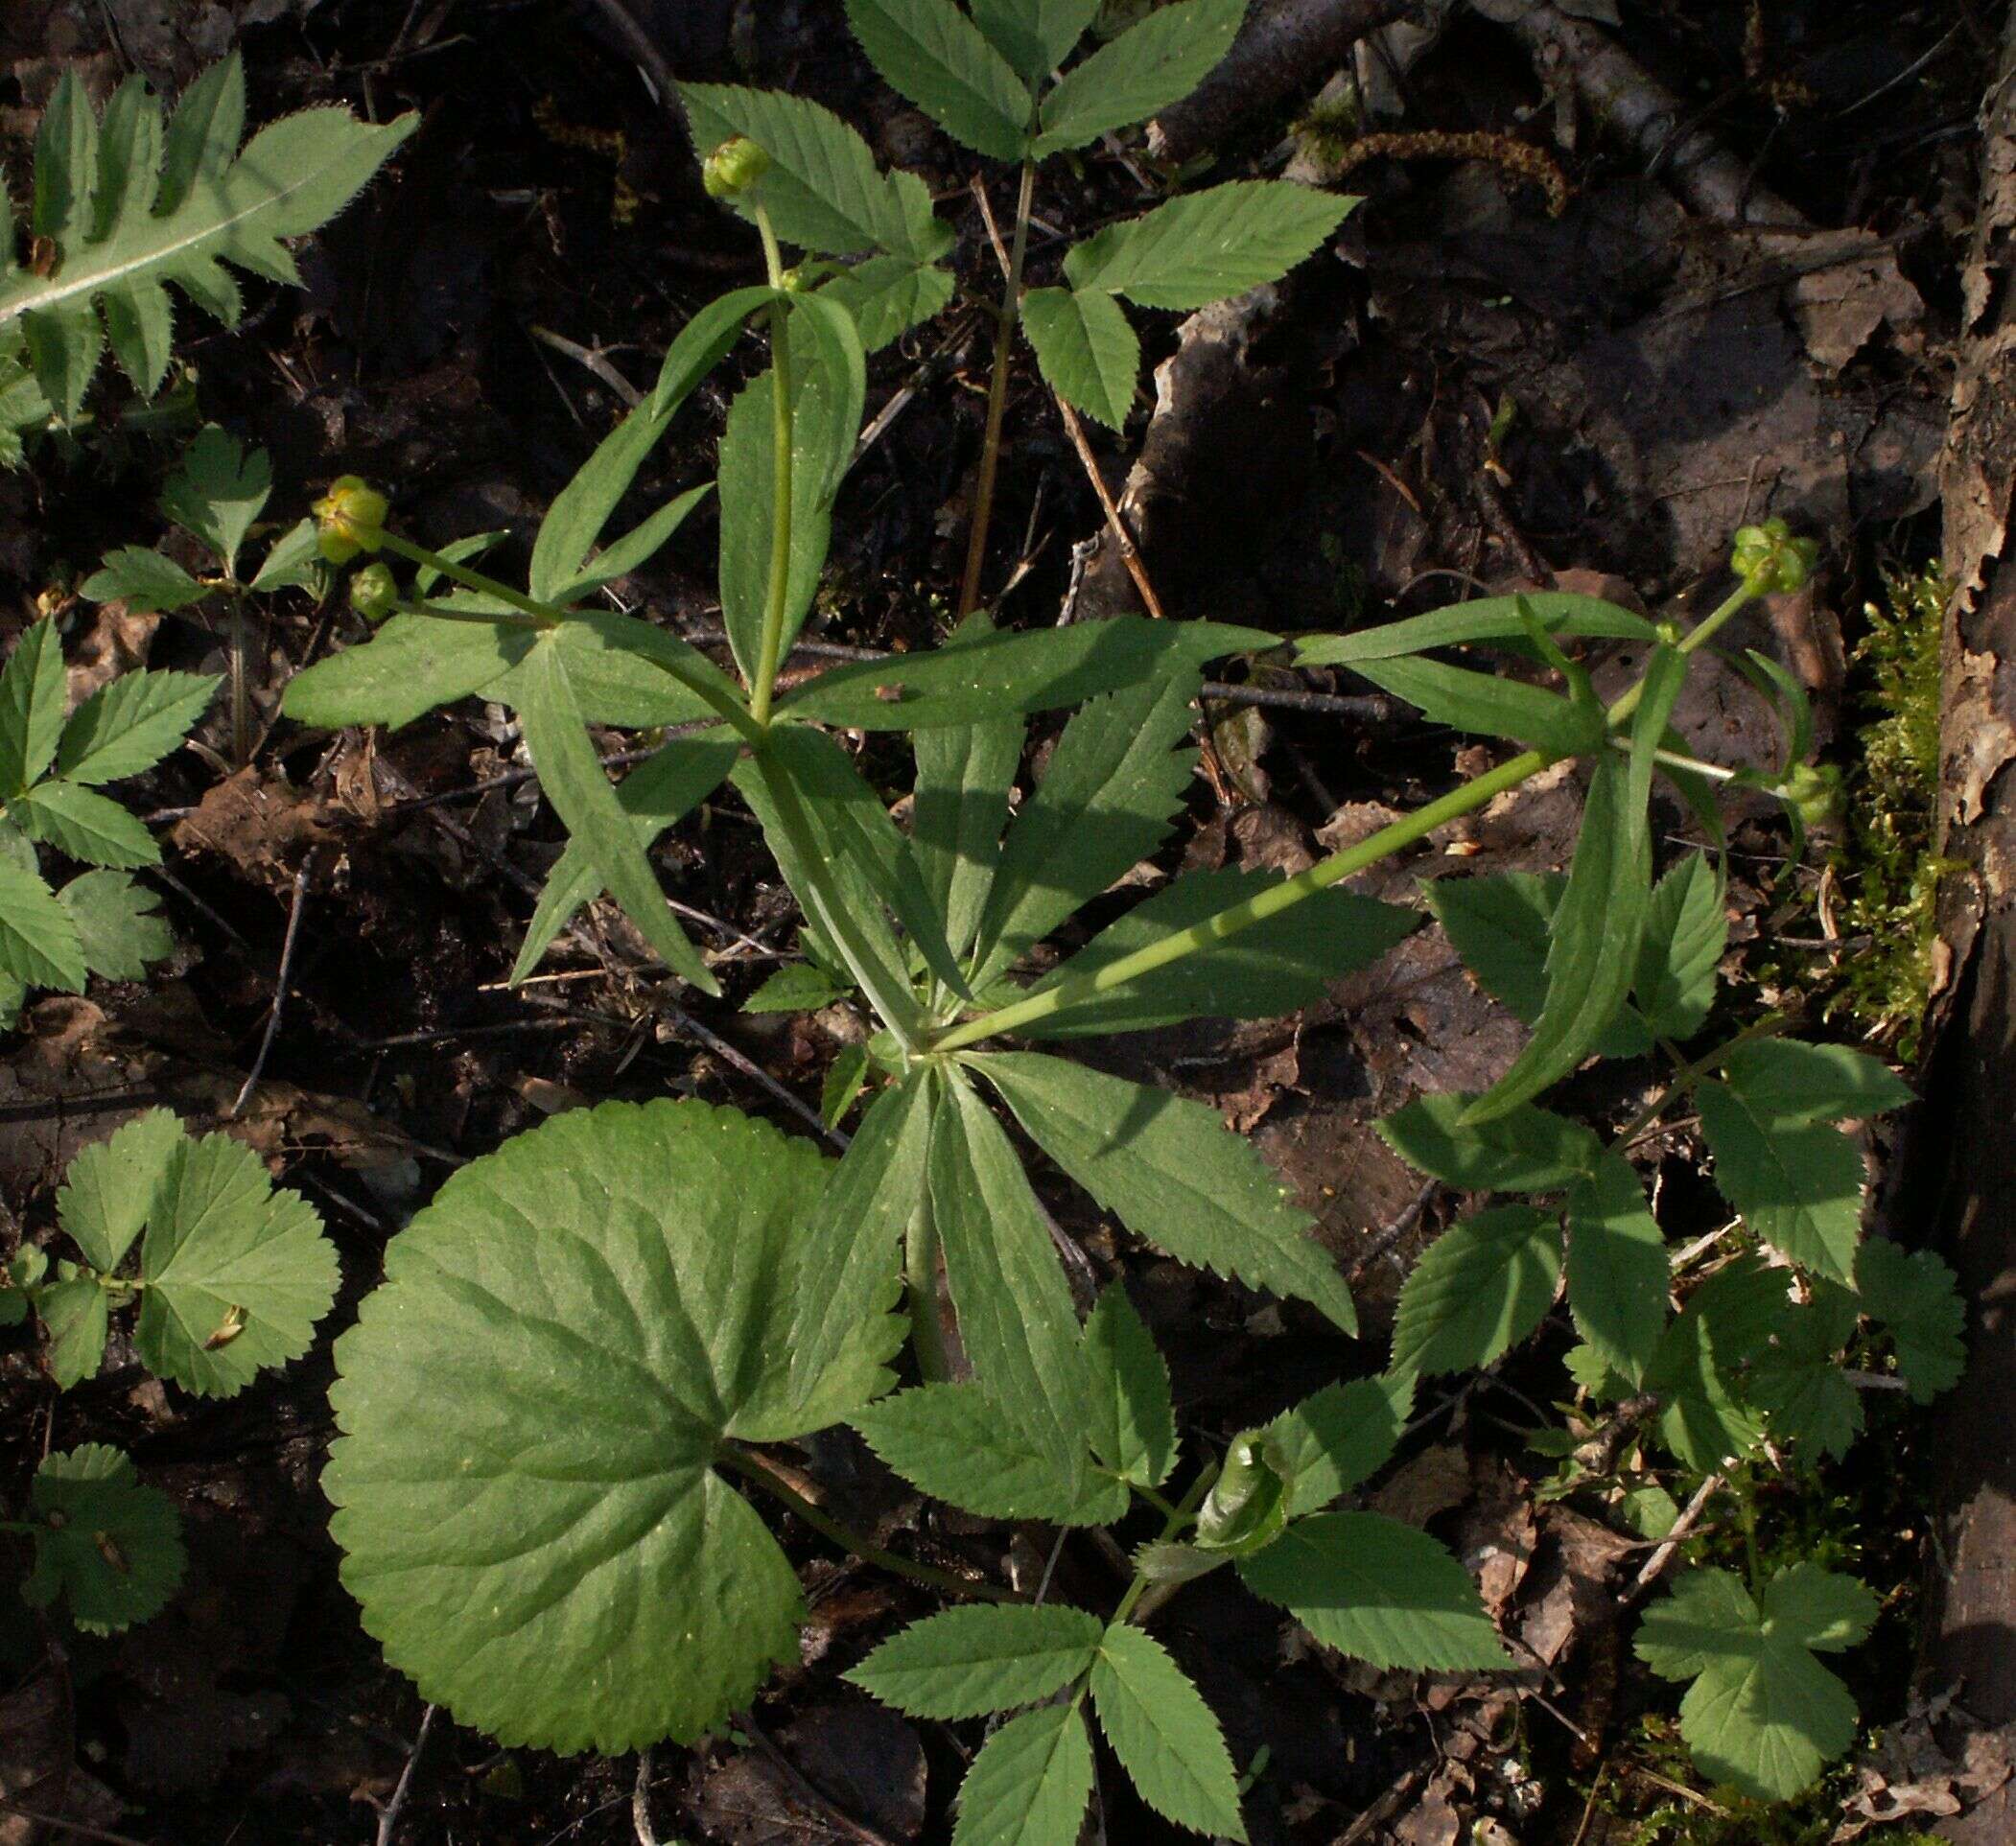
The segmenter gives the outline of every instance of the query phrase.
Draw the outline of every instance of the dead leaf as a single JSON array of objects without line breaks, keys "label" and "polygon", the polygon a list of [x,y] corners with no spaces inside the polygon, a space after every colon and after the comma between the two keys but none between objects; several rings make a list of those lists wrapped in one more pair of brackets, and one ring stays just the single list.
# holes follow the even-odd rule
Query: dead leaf
[{"label": "dead leaf", "polygon": [[1407,1462],[1379,1489],[1371,1501],[1373,1510],[1410,1526],[1421,1526],[1439,1514],[1465,1502],[1473,1491],[1472,1468],[1463,1448],[1444,1444],[1426,1449]]},{"label": "dead leaf", "polygon": [[331,838],[319,803],[280,775],[270,775],[253,764],[208,789],[195,810],[176,823],[171,836],[180,851],[209,853],[228,860],[254,882],[281,892],[290,891],[294,873],[306,853]]}]

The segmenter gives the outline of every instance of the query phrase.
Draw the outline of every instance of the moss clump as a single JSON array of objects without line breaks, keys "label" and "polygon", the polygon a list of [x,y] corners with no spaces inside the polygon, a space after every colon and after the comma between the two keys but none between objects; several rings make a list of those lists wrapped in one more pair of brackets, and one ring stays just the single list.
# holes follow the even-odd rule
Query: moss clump
[{"label": "moss clump", "polygon": [[1848,837],[1835,870],[1845,899],[1835,913],[1842,934],[1868,938],[1867,946],[1841,962],[1839,984],[1824,1002],[1826,1016],[1849,1016],[1907,1062],[1916,1056],[1918,1032],[1929,994],[1937,881],[1954,864],[1934,853],[1939,767],[1940,652],[1943,613],[1952,586],[1936,565],[1912,573],[1886,572],[1886,602],[1866,605],[1867,631],[1851,657],[1862,678],[1861,704],[1874,718],[1859,731],[1860,757],[1847,774]]}]

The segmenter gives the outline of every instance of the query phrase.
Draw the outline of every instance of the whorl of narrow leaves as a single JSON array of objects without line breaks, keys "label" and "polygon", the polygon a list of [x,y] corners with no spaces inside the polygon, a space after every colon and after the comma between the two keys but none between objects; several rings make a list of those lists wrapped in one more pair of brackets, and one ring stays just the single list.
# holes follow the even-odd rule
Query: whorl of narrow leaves
[{"label": "whorl of narrow leaves", "polygon": [[242,64],[235,54],[191,84],[165,128],[160,105],[137,77],[123,82],[99,122],[74,71],[66,72],[45,110],[36,140],[30,235],[53,251],[53,262],[22,266],[11,238],[0,251],[0,337],[19,322],[35,380],[58,416],[75,417],[106,343],[143,395],[157,389],[166,369],[174,325],[168,284],[229,327],[240,317],[241,295],[228,265],[290,285],[299,278],[285,240],[314,231],[341,209],[419,123],[415,114],[382,127],[362,123],[340,107],[309,109],[265,128],[241,151],[246,104]]}]

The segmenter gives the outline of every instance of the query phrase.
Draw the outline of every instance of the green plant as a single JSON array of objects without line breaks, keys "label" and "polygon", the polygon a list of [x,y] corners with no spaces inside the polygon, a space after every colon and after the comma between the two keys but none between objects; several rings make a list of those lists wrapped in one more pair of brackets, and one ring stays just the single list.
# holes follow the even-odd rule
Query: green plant
[{"label": "green plant", "polygon": [[215,573],[198,578],[158,550],[129,545],[115,551],[80,587],[82,596],[97,603],[122,597],[130,613],[176,612],[222,596],[228,601],[232,759],[240,767],[249,759],[253,744],[247,673],[247,597],[287,588],[316,589],[324,572],[313,523],[304,518],[273,543],[260,566],[246,580],[238,575],[239,553],[270,495],[271,467],[265,450],[250,449],[215,424],[202,427],[164,483],[159,505],[168,518],[211,554]]},{"label": "green plant", "polygon": [[[1644,1382],[1671,1351],[1676,1428],[1736,1413],[1717,1367],[1738,1350],[1697,1297],[1669,1335],[1665,1245],[1624,1156],[1533,1101],[1598,1051],[1698,1031],[1711,1010],[1722,885],[1703,860],[1653,884],[1652,784],[1665,775],[1717,837],[1714,783],[1741,779],[1810,802],[1798,689],[1773,662],[1745,663],[1782,702],[1792,737],[1779,766],[1737,771],[1690,759],[1667,724],[1692,661],[1747,601],[1804,581],[1815,549],[1774,521],[1736,535],[1734,591],[1689,633],[1573,595],[1494,597],[1299,648],[1303,663],[1344,665],[1453,727],[1526,746],[1495,767],[1295,877],[1216,873],[1180,877],[1044,972],[1030,954],[1164,839],[1190,764],[1179,748],[1207,660],[1277,644],[1258,630],[1126,619],[1016,635],[970,615],[940,648],[838,668],[780,692],[777,673],[811,603],[863,409],[866,346],[930,298],[943,236],[915,179],[879,174],[852,129],[791,97],[699,89],[686,93],[712,189],[756,223],[769,276],[701,310],[673,342],[650,397],[598,447],[540,525],[523,587],[401,536],[384,496],[347,477],[316,507],[325,556],[360,569],[351,598],[377,634],[293,681],[285,709],[305,724],[398,723],[474,692],[510,707],[569,844],[535,909],[517,966],[526,974],[578,907],[607,890],[675,975],[713,993],[718,982],[664,903],[646,846],[727,781],[748,806],[805,915],[808,960],[761,1002],[859,994],[880,1029],[839,1098],[876,1072],[878,1087],[842,1161],[702,1104],[612,1105],[561,1118],[462,1170],[388,1250],[386,1280],[340,1343],[328,1490],[364,1623],[427,1694],[510,1742],[618,1750],[717,1728],[794,1646],[796,1577],[732,1479],[760,1487],[837,1544],[943,1593],[1003,1605],[928,1618],[862,1663],[861,1682],[907,1709],[973,1715],[1021,1709],[974,1760],[956,1839],[1073,1839],[1090,1774],[1086,1701],[1147,1801],[1180,1821],[1237,1835],[1236,1783],[1214,1720],[1142,1625],[1183,1581],[1225,1563],[1323,1642],[1389,1667],[1489,1668],[1504,1656],[1461,1565],[1429,1536],[1336,1504],[1390,1456],[1417,1377],[1492,1360],[1544,1313],[1562,1265],[1559,1212],[1505,1204],[1451,1233],[1411,1286],[1390,1376],[1329,1389],[1195,1462],[1180,1498],[1164,1495],[1177,1459],[1162,1360],[1118,1293],[1081,1328],[1037,1196],[988,1094],[1076,1184],[1145,1242],[1355,1324],[1348,1292],[1271,1172],[1208,1110],[1000,1039],[1051,1040],[1292,1009],[1394,945],[1416,919],[1336,887],[1565,758],[1589,761],[1588,804],[1567,878],[1515,885],[1481,929],[1534,946],[1500,961],[1535,1024],[1527,1050],[1486,1096],[1426,1100],[1394,1130],[1411,1158],[1462,1166],[1465,1185],[1568,1194],[1570,1298],[1604,1367]],[[1886,1072],[1821,1053],[1751,1083],[1743,1068],[1791,1050],[1753,1037],[1686,1080],[1728,1116],[1723,1180],[1757,1230],[1810,1271],[1798,1350],[1763,1367],[1778,1391],[1826,1390],[1806,1352],[1857,1297],[1919,1342],[1907,1375],[1928,1388],[1951,1343],[1931,1270],[1855,1254],[1859,1166],[1832,1118],[1896,1100]],[[982,1514],[1105,1526],[1141,1500],[1163,1521],[1113,1613],[1035,1607],[879,1549],[800,1495],[762,1450],[844,1420],[926,1492]],[[983,147],[1035,155],[1090,85],[1066,76],[1039,109],[1015,63],[1047,69],[1078,37],[1089,5],[994,0],[974,12],[856,0],[852,16],[884,71]],[[760,318],[770,363],[734,401],[720,448],[720,596],[737,679],[686,642],[586,599],[656,552],[706,490],[675,499],[590,557],[645,460],[696,385]],[[1802,1577],[1723,1618],[1722,1653],[1834,1645],[1853,1621],[1791,1621],[1820,1600]],[[1198,244],[1139,228],[1076,258],[1081,291],[1197,262]],[[832,731],[908,734],[916,760],[907,835]],[[1649,650],[1645,677],[1606,708],[1563,641],[1623,636]],[[613,789],[587,724],[684,728]],[[1563,692],[1430,656],[1487,643],[1558,673]],[[1070,709],[1042,780],[1013,810],[1030,715]],[[1232,15],[1214,0],[1184,0],[1128,34],[1193,32]],[[875,256],[844,275],[783,266],[782,244]],[[1774,1273],[1751,1263],[1743,1302],[1762,1321]],[[920,1383],[889,1393],[906,1332]],[[1148,93],[1108,71],[1116,108]]]},{"label": "green plant", "polygon": [[[103,1363],[112,1315],[137,1303],[133,1347],[148,1370],[199,1395],[226,1398],[263,1370],[304,1354],[336,1292],[337,1260],[312,1207],[291,1191],[275,1191],[257,1155],[223,1133],[192,1139],[170,1111],[155,1109],[74,1157],[58,1202],[58,1227],[78,1254],[52,1262],[40,1246],[24,1243],[0,1274],[0,1326],[18,1325],[33,1312],[44,1333],[47,1369],[59,1390],[93,1377]],[[183,1559],[178,1515],[167,1496],[141,1482],[129,1458],[114,1447],[91,1443],[46,1457],[35,1471],[21,1517],[0,1521],[0,1531],[30,1539],[35,1558],[21,1594],[33,1607],[46,1607],[61,1595],[77,1626],[101,1634],[146,1620],[164,1606],[180,1580]]]},{"label": "green plant", "polygon": [[[99,788],[144,771],[177,746],[215,695],[218,678],[169,671],[130,671],[104,685],[66,717],[67,683],[55,620],[47,617],[27,628],[0,677],[0,1025],[12,1025],[32,986],[81,993],[91,971],[118,979],[141,979],[148,964],[171,953],[175,943],[151,893],[134,883],[129,871],[160,863],[159,849],[142,823]],[[41,874],[38,842],[92,868],[54,890]]]},{"label": "green plant", "polygon": [[299,280],[284,240],[312,232],[338,213],[418,124],[411,114],[383,128],[358,122],[342,108],[311,108],[269,126],[240,150],[246,113],[243,66],[235,53],[192,82],[165,126],[159,105],[137,76],[124,82],[98,119],[75,71],[66,71],[44,111],[36,137],[32,195],[18,248],[11,206],[0,227],[0,462],[18,463],[23,434],[55,419],[77,419],[106,343],[141,396],[152,396],[167,374],[174,311],[167,284],[228,327],[241,316],[241,292],[226,264],[285,284]]}]

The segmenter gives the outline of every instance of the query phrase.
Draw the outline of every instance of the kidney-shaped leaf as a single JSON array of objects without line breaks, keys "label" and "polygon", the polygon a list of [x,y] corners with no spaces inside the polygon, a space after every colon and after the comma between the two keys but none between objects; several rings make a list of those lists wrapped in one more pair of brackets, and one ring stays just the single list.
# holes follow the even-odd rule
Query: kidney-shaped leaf
[{"label": "kidney-shaped leaf", "polygon": [[780,1439],[829,1424],[875,1393],[889,1325],[876,1317],[817,1377],[792,1381],[789,1335],[795,1264],[829,1166],[812,1147],[729,1110],[660,1100],[567,1113],[460,1171],[387,1251],[387,1278],[340,1344],[333,1402],[340,1431],[325,1477],[347,1585],[387,1655],[429,1697],[507,1743],[615,1754],[670,1738],[689,1742],[752,1697],[771,1663],[796,1656],[801,1596],[790,1566],[756,1513],[710,1466],[723,1438]]}]

